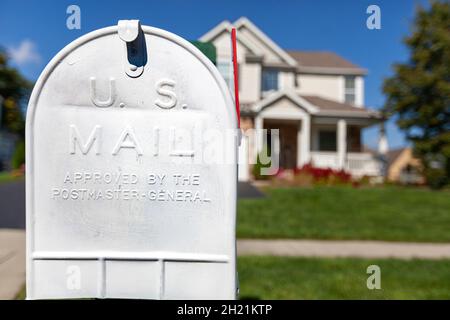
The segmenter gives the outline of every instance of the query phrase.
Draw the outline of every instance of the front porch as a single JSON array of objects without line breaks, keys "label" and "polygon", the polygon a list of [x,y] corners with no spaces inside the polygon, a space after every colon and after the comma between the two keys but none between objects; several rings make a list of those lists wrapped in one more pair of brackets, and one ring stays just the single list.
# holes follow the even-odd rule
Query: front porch
[{"label": "front porch", "polygon": [[356,177],[367,176],[380,176],[382,168],[380,162],[374,153],[365,151],[362,141],[362,133],[364,129],[372,124],[365,119],[357,119],[349,117],[344,118],[334,117],[313,117],[311,127],[311,140],[309,158],[312,165],[319,168],[328,168],[336,170],[344,170],[352,175]]},{"label": "front porch", "polygon": [[[344,170],[352,175],[356,177],[367,176],[379,176],[381,173],[381,165],[373,153],[363,151],[361,140],[361,135],[364,128],[362,124],[357,125],[350,119],[328,119],[328,123],[324,124],[323,119],[310,119],[309,132],[302,132],[308,128],[303,119],[297,121],[266,118],[262,119],[262,130],[257,130],[260,134],[265,135],[262,145],[267,147],[270,150],[272,136],[271,131],[277,128],[279,136],[277,143],[279,147],[279,167],[283,169],[292,169],[297,168],[309,163],[318,168],[329,168],[335,170]],[[264,147],[259,149],[259,152],[263,151]]]},{"label": "front porch", "polygon": [[[306,164],[311,164],[315,167],[346,171],[355,177],[368,176],[380,176],[382,172],[381,164],[374,153],[364,151],[361,136],[363,129],[378,122],[379,118],[373,118],[365,109],[345,110],[337,112],[321,112],[317,107],[301,97],[284,94],[265,105],[261,106],[253,120],[252,130],[255,142],[244,139],[242,144],[249,154],[251,164],[256,162],[257,155],[268,150],[270,154],[278,156],[278,167],[284,169],[292,169],[301,167]],[[272,135],[274,129],[278,130],[278,136]],[[278,154],[270,150],[273,148],[279,150]],[[247,157],[241,154],[240,159]]]}]

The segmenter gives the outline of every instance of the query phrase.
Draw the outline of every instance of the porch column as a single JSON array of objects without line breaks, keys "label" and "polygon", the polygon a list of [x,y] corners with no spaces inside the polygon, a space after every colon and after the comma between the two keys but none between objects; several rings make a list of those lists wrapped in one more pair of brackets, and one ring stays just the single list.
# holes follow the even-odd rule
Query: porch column
[{"label": "porch column", "polygon": [[262,150],[264,145],[264,141],[263,122],[263,118],[259,116],[258,115],[255,119],[256,140],[256,155],[258,155]]},{"label": "porch column", "polygon": [[378,149],[378,153],[383,156],[385,157],[389,150],[388,142],[386,134],[385,125],[386,124],[382,123],[380,125],[379,132]]},{"label": "porch column", "polygon": [[347,125],[346,120],[342,119],[340,119],[337,124],[337,160],[338,168],[341,169],[345,169],[346,156],[347,146]]},{"label": "porch column", "polygon": [[297,136],[297,167],[301,167],[302,165],[307,164],[310,160],[310,116],[305,116],[300,122],[298,131]]}]

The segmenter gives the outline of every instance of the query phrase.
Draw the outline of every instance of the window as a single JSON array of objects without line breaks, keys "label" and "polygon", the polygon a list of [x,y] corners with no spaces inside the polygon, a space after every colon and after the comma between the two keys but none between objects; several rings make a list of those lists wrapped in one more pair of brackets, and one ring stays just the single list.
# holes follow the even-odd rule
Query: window
[{"label": "window", "polygon": [[[232,93],[234,94],[234,81],[233,64],[230,62],[217,62],[217,67],[220,73],[221,74]],[[239,63],[238,66],[238,79],[239,91],[241,88],[241,75],[240,77],[241,71],[241,67]]]},{"label": "window", "polygon": [[334,130],[323,130],[319,131],[319,151],[336,151],[337,149],[337,145],[336,138],[337,140],[336,131]]},{"label": "window", "polygon": [[262,74],[262,91],[278,90],[278,71],[274,69],[263,69]]},{"label": "window", "polygon": [[231,90],[233,87],[233,75],[232,64],[228,62],[218,62],[217,65],[217,67],[220,73],[224,79],[226,83],[229,87]]},{"label": "window", "polygon": [[345,88],[344,92],[345,96],[345,102],[348,103],[354,104],[356,100],[355,97],[355,91],[356,93],[355,86],[355,77],[353,76],[346,76],[345,79]]}]

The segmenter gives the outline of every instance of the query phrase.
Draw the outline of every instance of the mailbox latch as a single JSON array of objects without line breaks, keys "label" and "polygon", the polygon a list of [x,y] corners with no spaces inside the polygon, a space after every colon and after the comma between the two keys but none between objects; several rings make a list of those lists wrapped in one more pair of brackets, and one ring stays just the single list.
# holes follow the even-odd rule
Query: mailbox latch
[{"label": "mailbox latch", "polygon": [[143,73],[145,65],[147,61],[147,53],[145,39],[139,20],[119,20],[118,25],[118,32],[120,39],[124,41],[125,45],[125,52],[126,56],[124,69],[127,75],[133,78],[139,77]]}]

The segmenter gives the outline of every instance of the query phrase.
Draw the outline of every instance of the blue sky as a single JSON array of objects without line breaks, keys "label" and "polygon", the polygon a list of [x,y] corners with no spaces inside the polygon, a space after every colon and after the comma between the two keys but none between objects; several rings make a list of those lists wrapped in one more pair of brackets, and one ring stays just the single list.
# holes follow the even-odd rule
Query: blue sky
[{"label": "blue sky", "polygon": [[[427,0],[378,1],[372,0],[348,0],[334,1],[330,0],[302,1],[277,0],[241,1],[236,0],[218,1],[211,0],[131,1],[106,0],[92,1],[46,1],[0,0],[0,45],[7,48],[15,58],[14,64],[28,79],[35,80],[51,58],[66,45],[81,35],[99,28],[114,25],[121,19],[140,19],[142,24],[154,26],[168,30],[190,40],[196,39],[220,22],[226,19],[233,21],[242,16],[246,16],[251,20],[280,46],[287,49],[314,50],[326,50],[333,51],[370,71],[365,82],[365,104],[372,108],[381,108],[385,99],[381,91],[383,78],[392,74],[391,63],[405,61],[408,56],[408,51],[401,41],[410,32],[415,9],[418,4],[427,5]],[[369,30],[366,26],[366,8],[373,3],[381,8],[381,30]],[[70,30],[66,28],[67,6],[75,4],[81,8],[81,30]],[[397,128],[392,120],[388,125],[388,137],[391,148],[406,145],[403,135]],[[377,128],[368,128],[364,134],[364,143],[375,147],[377,139]]]}]

